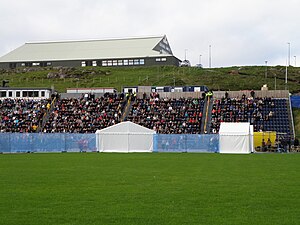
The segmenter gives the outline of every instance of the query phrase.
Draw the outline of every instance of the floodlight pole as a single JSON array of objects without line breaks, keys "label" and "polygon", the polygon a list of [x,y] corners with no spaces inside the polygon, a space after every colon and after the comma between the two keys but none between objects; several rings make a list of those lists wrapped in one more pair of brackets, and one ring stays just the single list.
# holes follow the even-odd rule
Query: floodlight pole
[{"label": "floodlight pole", "polygon": [[187,49],[185,49],[185,61],[187,58]]},{"label": "floodlight pole", "polygon": [[209,45],[209,68],[211,68],[211,45]]},{"label": "floodlight pole", "polygon": [[295,55],[294,57],[295,61],[295,68],[297,63],[296,62],[297,62],[296,57]]},{"label": "floodlight pole", "polygon": [[265,71],[265,79],[267,79],[267,65],[268,61],[265,61],[266,68]]},{"label": "floodlight pole", "polygon": [[290,42],[286,43],[288,44],[288,66],[290,66]]},{"label": "floodlight pole", "polygon": [[201,59],[202,55],[200,53],[199,58],[199,63],[201,66]]}]

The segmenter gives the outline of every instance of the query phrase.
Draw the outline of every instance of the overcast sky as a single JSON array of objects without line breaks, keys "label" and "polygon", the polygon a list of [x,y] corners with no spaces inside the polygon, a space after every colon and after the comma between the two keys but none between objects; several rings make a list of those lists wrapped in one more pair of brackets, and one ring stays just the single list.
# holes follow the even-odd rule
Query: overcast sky
[{"label": "overcast sky", "polygon": [[33,41],[99,39],[139,36],[159,35],[166,34],[174,54],[180,59],[184,59],[186,50],[188,59],[194,64],[198,63],[202,54],[201,63],[206,67],[208,66],[209,50],[211,44],[212,58],[212,67],[218,67],[240,65],[264,65],[267,59],[269,65],[285,65],[288,57],[288,43],[290,43],[290,64],[295,65],[295,55],[300,67],[300,0],[162,0],[154,0],[148,1],[134,0],[24,0],[0,0],[0,57],[27,42]]}]

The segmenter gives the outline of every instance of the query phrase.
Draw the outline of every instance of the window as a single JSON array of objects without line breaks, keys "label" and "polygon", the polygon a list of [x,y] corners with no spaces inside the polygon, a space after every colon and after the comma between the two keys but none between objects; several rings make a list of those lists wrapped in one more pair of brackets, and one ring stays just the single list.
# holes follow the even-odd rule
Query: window
[{"label": "window", "polygon": [[26,64],[25,63],[21,63],[21,66],[24,67],[25,67]]},{"label": "window", "polygon": [[113,66],[117,66],[118,65],[118,61],[117,60],[113,60]]},{"label": "window", "polygon": [[92,61],[92,66],[95,66],[93,67],[97,66],[97,61]]},{"label": "window", "polygon": [[9,97],[12,97],[12,91],[7,92],[9,93]]},{"label": "window", "polygon": [[1,91],[0,93],[0,97],[6,97],[6,91]]},{"label": "window", "polygon": [[16,91],[16,97],[20,97],[20,91]]},{"label": "window", "polygon": [[39,92],[38,91],[34,91],[33,93],[33,97],[39,97]]},{"label": "window", "polygon": [[53,64],[51,62],[47,62],[46,65],[47,66],[51,66]]},{"label": "window", "polygon": [[107,63],[107,61],[102,61],[102,66],[108,66]]},{"label": "window", "polygon": [[128,60],[124,60],[123,62],[126,67],[128,64]]},{"label": "window", "polygon": [[41,97],[45,97],[45,91],[41,91]]},{"label": "window", "polygon": [[108,60],[107,63],[108,66],[112,66],[112,60]]},{"label": "window", "polygon": [[33,65],[31,66],[40,66],[40,63],[36,62],[35,62],[31,64]]},{"label": "window", "polygon": [[135,59],[134,61],[134,65],[139,65],[139,59]]},{"label": "window", "polygon": [[158,62],[161,61],[161,58],[156,58],[157,63]]},{"label": "window", "polygon": [[82,61],[81,64],[82,67],[86,67],[86,61]]},{"label": "window", "polygon": [[161,58],[161,61],[167,61],[167,59],[165,58]]},{"label": "window", "polygon": [[133,60],[129,60],[129,65],[133,65],[134,61]]},{"label": "window", "polygon": [[144,65],[145,64],[145,60],[144,59],[140,59],[140,65]]},{"label": "window", "polygon": [[118,65],[121,66],[123,65],[123,60],[118,60]]},{"label": "window", "polygon": [[27,91],[23,91],[22,93],[22,97],[28,97],[28,92]]}]

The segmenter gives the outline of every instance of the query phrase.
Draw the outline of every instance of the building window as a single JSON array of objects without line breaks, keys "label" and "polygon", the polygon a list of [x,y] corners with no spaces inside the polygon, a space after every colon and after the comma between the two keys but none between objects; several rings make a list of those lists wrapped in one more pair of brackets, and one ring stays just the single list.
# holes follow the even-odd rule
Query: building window
[{"label": "building window", "polygon": [[47,66],[52,66],[52,63],[51,62],[47,62],[46,65]]},{"label": "building window", "polygon": [[161,58],[156,58],[155,60],[156,62],[160,62],[161,60]]},{"label": "building window", "polygon": [[25,63],[21,63],[21,66],[24,67],[27,65]]},{"label": "building window", "polygon": [[36,62],[35,62],[31,64],[33,65],[31,66],[40,66],[40,63]]},{"label": "building window", "polygon": [[20,97],[20,91],[16,91],[16,97]]},{"label": "building window", "polygon": [[145,64],[145,60],[144,59],[140,59],[140,65],[144,65]]},{"label": "building window", "polygon": [[45,91],[41,91],[41,97],[45,97]]},{"label": "building window", "polygon": [[128,64],[128,60],[124,60],[123,62],[126,67]]},{"label": "building window", "polygon": [[86,67],[86,61],[82,61],[81,64],[82,67]]},{"label": "building window", "polygon": [[38,91],[34,91],[33,93],[33,97],[39,97],[39,92]]},{"label": "building window", "polygon": [[0,93],[0,97],[6,97],[6,91],[1,91]]},{"label": "building window", "polygon": [[107,63],[108,66],[112,66],[113,64],[112,65],[112,60],[108,60]]},{"label": "building window", "polygon": [[103,67],[107,66],[107,61],[102,61],[102,66],[105,66]]},{"label": "building window", "polygon": [[9,97],[12,97],[12,91],[7,92],[9,93]]},{"label": "building window", "polygon": [[129,60],[129,65],[134,65],[134,60]]},{"label": "building window", "polygon": [[123,60],[118,60],[118,66],[122,66],[123,64]]},{"label": "building window", "polygon": [[118,65],[118,61],[117,60],[113,60],[113,66],[117,66]]},{"label": "building window", "polygon": [[167,59],[165,58],[161,58],[161,61],[167,61]]},{"label": "building window", "polygon": [[139,59],[135,59],[134,61],[134,65],[139,65]]},{"label": "building window", "polygon": [[92,66],[95,66],[93,67],[97,66],[97,61],[92,61]]}]

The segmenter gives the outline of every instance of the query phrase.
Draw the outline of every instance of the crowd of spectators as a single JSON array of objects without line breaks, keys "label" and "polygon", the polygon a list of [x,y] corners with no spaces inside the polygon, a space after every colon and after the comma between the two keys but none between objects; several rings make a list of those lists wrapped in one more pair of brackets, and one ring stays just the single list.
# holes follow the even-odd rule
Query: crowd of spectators
[{"label": "crowd of spectators", "polygon": [[49,101],[51,100],[45,100],[37,99],[39,100],[27,99],[12,99],[8,98],[0,100],[0,118],[1,122],[0,127],[0,132],[10,132],[31,133],[36,132],[41,121],[50,104]]},{"label": "crowd of spectators", "polygon": [[158,133],[167,134],[195,134],[201,132],[201,125],[202,115],[203,111],[204,99],[198,98],[181,98],[177,99],[165,98],[160,98],[159,93],[152,93],[149,98],[144,94],[142,99],[137,99],[133,104],[129,115],[128,116],[128,120],[146,127],[155,131]]},{"label": "crowd of spectators", "polygon": [[[4,99],[0,100],[0,132],[37,132],[42,123],[45,113],[49,113],[43,126],[41,132],[50,133],[94,133],[97,129],[102,129],[120,122],[124,113],[124,108],[129,97],[123,94],[107,94],[102,97],[95,98],[95,96],[86,94],[79,98],[75,98],[57,99],[51,110],[49,111],[51,100],[41,99],[34,100],[26,99]],[[131,96],[132,106],[126,119],[146,127],[162,134],[196,134],[201,133],[201,125],[205,96],[201,98],[161,98],[158,93],[151,93],[148,97],[145,93],[142,98],[138,98],[134,95]],[[255,98],[253,93],[248,99],[244,94],[241,98],[230,98],[227,93],[224,98],[214,100],[211,115],[211,133],[218,133],[221,122],[249,122],[254,125],[254,131],[266,131],[271,130],[283,132],[275,127],[270,127],[270,124],[276,125],[275,121],[288,121],[287,107],[285,102],[281,106],[285,111],[278,111],[276,99],[270,98]],[[283,115],[287,117],[283,120],[278,115]],[[289,129],[287,124],[283,124],[284,129]]]},{"label": "crowd of spectators", "polygon": [[42,132],[51,133],[61,132],[66,133],[94,133],[97,129],[102,129],[120,122],[122,115],[124,96],[120,95],[113,94],[111,95],[106,95],[102,97],[98,98],[90,95],[85,95],[80,98],[76,98],[58,99],[55,105],[54,109],[51,113],[49,119],[43,128]]},{"label": "crowd of spectators", "polygon": [[[213,104],[211,122],[211,133],[218,133],[220,126],[220,122],[249,122],[254,125],[254,131],[262,131],[275,130],[278,129],[271,126],[275,124],[275,122],[282,118],[282,116],[286,116],[285,120],[288,121],[287,113],[286,111],[287,105],[276,106],[276,99],[272,98],[255,98],[251,97],[247,98],[244,94],[241,98],[229,98],[228,96],[224,98],[214,100]],[[277,113],[278,107],[282,107],[285,111],[285,113],[280,113],[281,118]],[[284,129],[288,126],[285,124]]]}]

